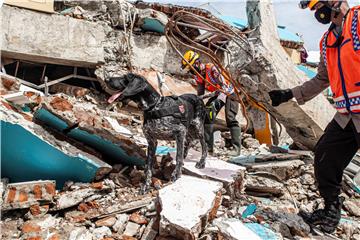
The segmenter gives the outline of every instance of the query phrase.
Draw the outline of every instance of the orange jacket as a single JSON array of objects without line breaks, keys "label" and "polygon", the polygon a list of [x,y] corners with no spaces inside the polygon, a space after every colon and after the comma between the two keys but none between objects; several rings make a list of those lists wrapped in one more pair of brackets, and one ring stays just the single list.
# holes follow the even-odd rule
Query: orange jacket
[{"label": "orange jacket", "polygon": [[[228,93],[231,94],[233,93],[233,88],[231,84],[228,83],[230,82],[226,79],[220,74],[218,78],[215,78],[213,75],[213,68],[215,68],[214,64],[210,63],[209,63],[205,65],[205,78],[206,82],[205,83],[205,87],[209,92],[213,92],[219,89],[222,89]],[[198,84],[204,84],[203,81],[203,80],[200,76],[196,76],[196,80]]]},{"label": "orange jacket", "polygon": [[335,104],[337,111],[344,114],[353,113],[360,113],[360,6],[357,6],[350,9],[349,13],[344,21],[342,34],[343,38],[343,41],[339,47],[328,47],[334,44],[337,39],[333,31],[327,31],[322,38],[320,44],[320,50],[327,68],[328,76]]}]

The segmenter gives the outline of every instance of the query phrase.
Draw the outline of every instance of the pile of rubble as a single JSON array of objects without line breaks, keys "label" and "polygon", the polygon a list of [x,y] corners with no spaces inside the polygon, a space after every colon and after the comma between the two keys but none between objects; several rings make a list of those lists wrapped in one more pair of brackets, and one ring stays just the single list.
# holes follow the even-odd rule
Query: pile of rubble
[{"label": "pile of rubble", "polygon": [[[360,163],[356,157],[346,172],[342,195],[346,198],[340,224],[335,233],[331,235],[312,230],[297,214],[300,210],[311,212],[323,205],[315,184],[312,165],[313,157],[311,151],[289,150],[280,147],[261,145],[250,132],[244,134],[242,140],[242,156],[230,159],[227,155],[226,139],[228,134],[222,123],[222,134],[216,133],[216,143],[214,155],[207,158],[205,169],[196,169],[195,165],[200,158],[199,145],[191,149],[183,167],[183,176],[174,183],[169,180],[174,167],[175,144],[171,142],[159,141],[152,183],[152,191],[145,195],[139,195],[140,186],[144,181],[144,167],[147,143],[142,133],[142,116],[134,103],[127,106],[107,105],[107,99],[112,92],[106,85],[106,78],[125,74],[129,68],[142,75],[163,95],[179,94],[195,92],[191,83],[179,69],[179,58],[161,34],[161,28],[166,24],[168,16],[183,7],[156,4],[150,5],[143,3],[132,4],[120,1],[68,1],[56,3],[59,15],[43,15],[27,10],[4,6],[2,11],[9,15],[20,13],[23,25],[31,19],[46,19],[49,25],[61,27],[64,31],[71,32],[71,26],[82,32],[88,46],[82,43],[80,38],[63,44],[52,33],[54,49],[41,49],[43,38],[32,39],[34,45],[23,47],[15,46],[22,41],[6,42],[4,52],[7,58],[30,56],[40,61],[84,67],[96,66],[85,79],[99,82],[83,85],[60,81],[45,87],[44,92],[30,87],[37,85],[10,75],[12,67],[2,66],[0,89],[0,113],[2,137],[2,177],[0,187],[1,199],[1,238],[6,239],[70,239],[74,240],[93,239],[138,239],[147,240],[160,239],[332,239],[337,238],[353,240],[360,239]],[[7,39],[18,39],[18,32],[9,30]],[[210,16],[208,12],[197,9],[188,9],[204,16]],[[71,80],[84,78],[75,69]],[[16,24],[5,29],[16,29]],[[68,60],[57,60],[58,55]],[[63,67],[52,66],[54,71]]]}]

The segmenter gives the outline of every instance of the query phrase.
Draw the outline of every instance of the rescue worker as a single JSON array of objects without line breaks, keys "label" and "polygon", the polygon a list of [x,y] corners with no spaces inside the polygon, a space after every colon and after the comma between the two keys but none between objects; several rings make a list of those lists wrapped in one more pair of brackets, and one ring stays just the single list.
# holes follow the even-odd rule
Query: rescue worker
[{"label": "rescue worker", "polygon": [[[228,155],[235,156],[240,155],[241,145],[241,129],[236,118],[239,108],[239,103],[235,100],[236,98],[232,84],[227,81],[216,66],[210,63],[204,64],[201,62],[199,54],[189,49],[184,55],[184,57],[187,61],[182,60],[182,69],[188,69],[192,75],[193,74],[197,84],[197,95],[204,95],[205,90],[216,93],[216,95],[208,100],[206,104],[206,107],[208,111],[207,117],[204,125],[205,133],[205,139],[208,146],[208,150],[212,155],[214,148],[214,124],[217,115],[223,106],[225,106],[225,115],[227,127],[230,129],[231,137],[231,141],[233,149]],[[227,97],[226,94],[220,92],[218,89],[221,89],[228,94],[233,96],[234,98]],[[186,63],[188,62],[205,80],[205,81]]]},{"label": "rescue worker", "polygon": [[337,111],[333,119],[328,125],[323,135],[318,142],[315,148],[315,157],[314,162],[315,176],[320,194],[326,203],[324,209],[319,209],[310,214],[303,212],[299,213],[310,226],[317,226],[325,232],[333,232],[338,224],[341,217],[341,211],[343,199],[340,195],[343,172],[359,148],[360,144],[360,32],[360,6],[350,8],[347,1],[327,1],[312,0],[299,2],[302,9],[308,8],[315,12],[315,18],[322,24],[332,23],[320,41],[320,49],[321,57],[316,76],[303,84],[292,89],[276,90],[269,92],[273,107],[283,103],[294,97],[300,105],[313,98],[324,90],[330,85],[333,95],[334,105]]}]

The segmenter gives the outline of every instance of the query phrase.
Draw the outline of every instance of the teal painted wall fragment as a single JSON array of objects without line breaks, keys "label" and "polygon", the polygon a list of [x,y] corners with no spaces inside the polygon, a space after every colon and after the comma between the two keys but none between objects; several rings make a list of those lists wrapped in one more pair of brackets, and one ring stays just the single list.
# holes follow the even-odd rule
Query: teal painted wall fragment
[{"label": "teal painted wall fragment", "polygon": [[144,23],[141,27],[143,30],[148,31],[160,33],[164,33],[165,26],[159,21],[155,19],[147,18],[144,19]]},{"label": "teal painted wall fragment", "polygon": [[97,163],[79,154],[78,156],[70,156],[49,144],[19,125],[1,121],[1,177],[7,177],[12,182],[17,182],[39,180],[56,180],[56,185],[57,189],[61,189],[64,183],[69,180],[77,182],[89,182],[93,180],[97,171],[101,167]]},{"label": "teal painted wall fragment", "polygon": [[[129,156],[120,146],[113,143],[98,136],[77,128],[76,128],[67,133],[67,137],[68,136],[89,146],[101,153],[102,153],[105,159],[113,162],[118,162],[122,164],[130,165],[134,165],[141,166],[145,164],[145,160],[133,156]],[[47,110],[42,108],[37,111],[33,116],[46,124],[51,127],[61,132],[69,126],[62,120]]]}]

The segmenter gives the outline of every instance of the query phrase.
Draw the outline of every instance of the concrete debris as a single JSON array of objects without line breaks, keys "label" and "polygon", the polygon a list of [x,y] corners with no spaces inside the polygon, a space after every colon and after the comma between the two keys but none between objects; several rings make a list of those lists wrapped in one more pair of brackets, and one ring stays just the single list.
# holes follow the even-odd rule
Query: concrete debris
[{"label": "concrete debris", "polygon": [[[244,186],[245,168],[240,166],[235,165],[221,160],[215,157],[209,156],[206,161],[206,167],[203,169],[199,169],[194,166],[199,161],[201,157],[201,153],[194,150],[190,149],[187,157],[184,161],[184,172],[190,175],[209,179],[217,181],[222,182],[229,195],[233,196],[237,196],[242,194]],[[175,152],[171,153],[173,159],[175,156]]]},{"label": "concrete debris", "polygon": [[[53,127],[59,131],[63,131],[68,126],[75,126],[75,129],[70,129],[67,134],[68,135],[76,140],[86,144],[105,155],[109,156],[113,162],[123,160],[122,163],[129,164],[144,165],[145,152],[136,143],[136,135],[123,134],[119,129],[121,126],[115,114],[100,109],[94,104],[77,100],[64,95],[53,95],[43,102],[43,108],[37,113],[36,117],[47,125]],[[68,125],[67,126],[56,124],[59,120],[64,122]],[[56,117],[60,119],[56,121]]]},{"label": "concrete debris", "polygon": [[142,235],[141,240],[154,240],[156,236],[159,233],[153,229],[154,221],[155,223],[154,219],[152,219],[147,226]]},{"label": "concrete debris", "polygon": [[[101,42],[105,41],[105,32],[103,27],[99,24],[67,17],[55,14],[42,13],[24,9],[16,8],[4,5],[1,9],[2,19],[7,19],[7,21],[2,21],[1,29],[7,30],[2,33],[2,43],[1,48],[2,56],[11,58],[72,66],[82,66],[86,67],[95,66],[104,61],[104,56]],[[15,22],[9,20],[17,18]]]},{"label": "concrete debris", "polygon": [[119,234],[122,234],[125,229],[125,227],[129,217],[127,214],[118,214],[120,215],[116,215],[116,221],[114,225],[113,224],[112,228],[114,231],[115,232]]},{"label": "concrete debris", "polygon": [[70,232],[69,239],[74,240],[92,240],[93,238],[92,232],[88,231],[86,227],[77,227]]},{"label": "concrete debris", "polygon": [[124,232],[123,235],[132,237],[137,235],[139,232],[141,226],[139,224],[132,222],[128,222],[127,224]]},{"label": "concrete debris", "polygon": [[27,182],[8,184],[6,186],[4,197],[4,201],[2,205],[2,210],[19,209],[24,208],[28,208],[33,205],[36,205],[40,203],[51,203],[53,200],[56,193],[55,186],[55,181],[36,181],[34,182]]},{"label": "concrete debris", "polygon": [[245,190],[248,191],[261,194],[262,193],[266,195],[267,194],[281,195],[283,193],[284,189],[283,190],[284,185],[280,182],[271,178],[260,176],[249,175],[246,179]]},{"label": "concrete debris", "polygon": [[109,228],[105,226],[101,226],[103,227],[95,228],[92,232],[94,240],[95,239],[102,239],[107,236],[111,236],[111,232],[110,228]]},{"label": "concrete debris", "polygon": [[[77,205],[81,203],[85,199],[99,192],[99,190],[98,189],[88,188],[84,188],[86,189],[81,189],[67,192],[60,194],[57,196],[56,205],[56,209],[59,210],[69,208]],[[103,192],[106,192],[106,189],[102,189]]]},{"label": "concrete debris", "polygon": [[[184,162],[182,177],[174,183],[169,181],[174,168],[175,142],[158,140],[157,156],[154,166],[151,191],[145,195],[138,194],[143,183],[147,142],[142,133],[143,116],[134,101],[125,106],[119,102],[108,106],[107,99],[115,91],[106,85],[107,79],[124,75],[130,71],[144,76],[162,96],[196,93],[193,80],[179,67],[180,59],[163,34],[165,24],[176,11],[185,10],[212,19],[212,13],[201,9],[156,3],[117,1],[66,1],[55,2],[56,14],[46,14],[5,5],[1,7],[2,27],[0,98],[1,139],[1,176],[0,192],[1,218],[1,239],[36,239],[107,240],[238,239],[345,239],[356,240],[360,238],[359,209],[360,163],[357,155],[346,169],[342,193],[345,198],[341,221],[335,233],[317,237],[297,214],[300,210],[311,212],[323,206],[314,178],[313,155],[311,151],[291,150],[286,147],[293,142],[302,149],[312,149],[333,111],[321,96],[301,107],[293,101],[275,108],[268,106],[267,90],[293,87],[305,78],[292,67],[274,34],[275,24],[268,1],[250,1],[247,10],[254,11],[249,20],[250,27],[260,22],[259,27],[249,33],[254,39],[255,58],[240,72],[246,54],[232,43],[223,45],[231,52],[230,69],[250,94],[264,103],[286,128],[287,132],[280,136],[280,146],[260,145],[252,128],[242,138],[242,155],[231,159],[227,153],[231,136],[227,127],[223,110],[217,115],[214,154],[208,157],[204,170],[193,167],[200,157],[200,144],[193,146]],[[196,29],[187,33],[194,39],[206,36]],[[244,131],[244,118],[240,112],[237,117]],[[62,76],[69,74],[73,77],[62,82]],[[47,80],[55,84],[49,86]]]},{"label": "concrete debris", "polygon": [[344,202],[344,206],[351,215],[355,216],[360,217],[360,200],[358,199],[349,199]]},{"label": "concrete debris", "polygon": [[226,219],[219,218],[214,221],[214,225],[219,229],[220,234],[223,239],[234,240],[240,240],[244,239],[255,240],[261,240],[261,239],[257,234],[253,232],[244,225],[240,220],[236,219],[230,219],[232,218]]},{"label": "concrete debris", "polygon": [[267,172],[272,174],[276,176],[280,181],[286,180],[290,178],[295,178],[300,176],[302,172],[301,166],[303,166],[304,162],[300,160],[291,160],[291,161],[269,162],[263,163],[245,164],[248,165],[247,170],[250,172]]},{"label": "concrete debris", "polygon": [[196,239],[202,231],[205,224],[213,219],[216,215],[217,210],[221,202],[221,189],[223,184],[219,182],[211,181],[187,176],[183,176],[173,184],[164,188],[159,191],[159,202],[161,207],[160,218],[160,235],[165,236],[171,236],[186,239]]}]

